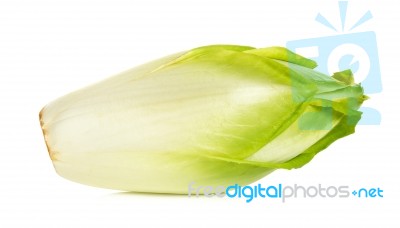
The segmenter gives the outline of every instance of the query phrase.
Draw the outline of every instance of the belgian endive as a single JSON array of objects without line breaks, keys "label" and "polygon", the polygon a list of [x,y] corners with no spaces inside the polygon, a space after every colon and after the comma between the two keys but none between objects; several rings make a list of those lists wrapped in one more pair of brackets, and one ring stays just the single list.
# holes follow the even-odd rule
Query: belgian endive
[{"label": "belgian endive", "polygon": [[85,184],[100,187],[130,191],[162,193],[187,193],[190,182],[205,186],[215,186],[237,184],[244,185],[255,181],[279,168],[291,169],[300,167],[308,162],[319,152],[336,140],[352,133],[361,116],[357,110],[365,99],[362,87],[354,82],[351,71],[338,72],[331,77],[315,71],[316,63],[281,47],[259,48],[230,45],[214,45],[197,48],[165,57],[135,68],[57,99],[44,107],[40,114],[40,121],[50,157],[58,174],[68,179]]}]

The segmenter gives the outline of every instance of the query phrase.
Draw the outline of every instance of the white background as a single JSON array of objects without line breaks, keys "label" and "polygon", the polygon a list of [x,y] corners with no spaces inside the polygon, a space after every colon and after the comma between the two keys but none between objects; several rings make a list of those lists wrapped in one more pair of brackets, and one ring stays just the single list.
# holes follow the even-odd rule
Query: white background
[{"label": "white background", "polygon": [[279,170],[261,180],[261,184],[344,185],[356,187],[379,187],[384,189],[384,198],[366,199],[351,198],[347,199],[290,199],[285,203],[269,199],[257,199],[247,205],[243,199],[213,198],[124,193],[90,187],[71,182],[60,177],[54,171],[43,140],[37,114],[45,104],[56,98],[81,87],[158,57],[203,45],[225,43],[263,47],[277,45],[283,46],[290,40],[325,36],[337,34],[315,22],[314,17],[321,11],[336,27],[340,25],[337,1],[317,1],[313,0],[293,1],[261,1],[247,0],[233,1],[189,0],[95,1],[84,0],[38,1],[0,0],[0,221],[0,227],[31,227],[35,225],[43,227],[151,227],[171,225],[197,227],[253,226],[264,227],[276,226],[341,227],[359,226],[394,227],[400,225],[398,214],[400,188],[399,181],[399,130],[400,126],[399,89],[399,46],[398,23],[400,19],[399,9],[393,5],[394,1],[349,1],[348,27],[369,9],[375,18],[354,31],[375,31],[377,35],[384,92],[372,96],[366,105],[379,109],[383,117],[381,126],[358,126],[355,134],[340,140],[315,157],[313,161],[301,169],[288,171]]}]

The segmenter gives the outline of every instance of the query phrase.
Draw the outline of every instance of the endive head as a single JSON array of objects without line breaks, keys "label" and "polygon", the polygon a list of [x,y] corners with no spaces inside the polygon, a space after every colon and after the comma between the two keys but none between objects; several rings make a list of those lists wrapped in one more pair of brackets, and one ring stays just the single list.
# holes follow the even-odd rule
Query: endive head
[{"label": "endive head", "polygon": [[194,182],[204,185],[248,184],[279,168],[299,168],[311,160],[315,155],[337,139],[352,133],[361,115],[357,110],[365,98],[362,87],[354,82],[351,71],[340,72],[331,77],[313,70],[317,63],[280,47],[256,49],[248,46],[215,45],[198,48],[166,57],[138,67],[62,97],[46,106],[41,112],[41,123],[50,156],[58,173],[62,176],[75,181],[95,186],[132,191],[171,193],[186,193],[188,184]]}]

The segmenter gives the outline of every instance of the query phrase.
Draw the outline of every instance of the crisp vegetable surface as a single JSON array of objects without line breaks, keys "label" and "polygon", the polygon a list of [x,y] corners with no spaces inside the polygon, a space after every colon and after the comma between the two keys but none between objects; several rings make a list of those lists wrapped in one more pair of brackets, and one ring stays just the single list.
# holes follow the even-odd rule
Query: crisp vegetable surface
[{"label": "crisp vegetable surface", "polygon": [[317,63],[280,47],[259,48],[229,45],[215,45],[202,47],[176,54],[148,63],[62,97],[45,106],[40,114],[40,120],[49,153],[57,173],[68,179],[93,186],[130,191],[187,194],[189,183],[195,182],[199,185],[212,185],[249,184],[279,168],[292,169],[305,165],[319,152],[338,139],[352,133],[362,114],[357,110],[366,98],[360,85],[355,84],[351,71],[338,72],[331,77],[313,70]]}]

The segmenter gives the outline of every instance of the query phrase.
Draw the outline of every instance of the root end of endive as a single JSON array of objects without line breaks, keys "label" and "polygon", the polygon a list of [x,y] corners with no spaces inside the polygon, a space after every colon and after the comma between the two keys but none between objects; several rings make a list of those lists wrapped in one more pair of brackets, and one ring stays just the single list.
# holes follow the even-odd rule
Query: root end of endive
[{"label": "root end of endive", "polygon": [[57,159],[56,157],[57,153],[51,150],[51,149],[48,142],[48,134],[46,129],[44,125],[45,125],[44,121],[43,120],[43,113],[45,108],[43,108],[39,113],[39,118],[42,131],[44,139],[49,155],[49,156],[52,161],[56,161]]}]

